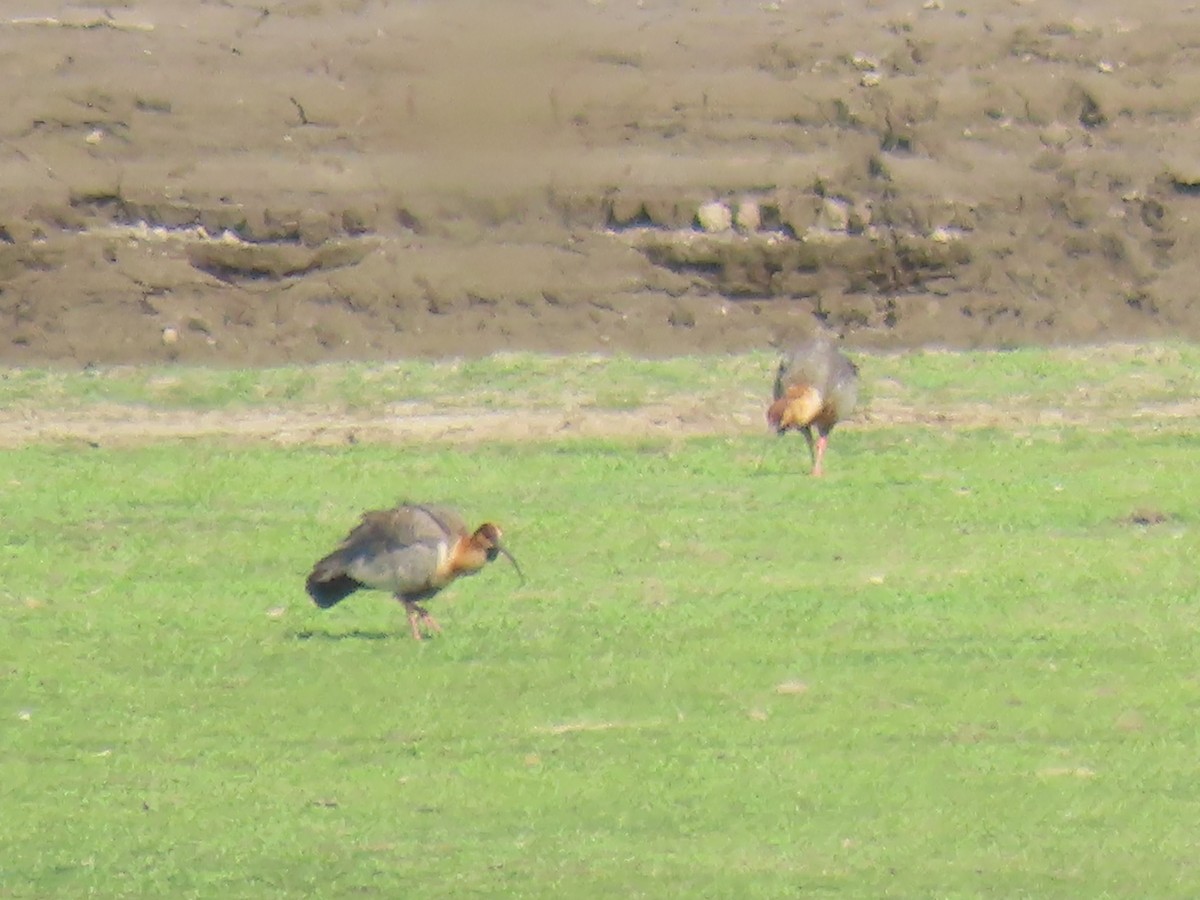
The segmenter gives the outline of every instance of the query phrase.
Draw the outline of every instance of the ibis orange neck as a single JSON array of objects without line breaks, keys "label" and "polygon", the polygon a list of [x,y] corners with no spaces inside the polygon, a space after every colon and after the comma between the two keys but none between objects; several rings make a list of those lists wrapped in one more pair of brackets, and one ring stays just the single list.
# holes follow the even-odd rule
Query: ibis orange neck
[{"label": "ibis orange neck", "polygon": [[462,536],[457,540],[448,556],[447,565],[451,577],[476,572],[485,566],[488,561],[487,548],[483,546],[472,536]]}]

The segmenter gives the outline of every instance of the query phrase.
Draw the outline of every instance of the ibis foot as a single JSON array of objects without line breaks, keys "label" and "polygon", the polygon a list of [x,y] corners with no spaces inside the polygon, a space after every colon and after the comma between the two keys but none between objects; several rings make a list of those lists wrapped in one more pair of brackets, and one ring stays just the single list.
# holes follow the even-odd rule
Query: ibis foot
[{"label": "ibis foot", "polygon": [[423,606],[411,601],[404,601],[407,609],[407,615],[413,639],[422,640],[427,636],[421,629],[421,623],[429,629],[440,634],[442,629],[439,623]]}]

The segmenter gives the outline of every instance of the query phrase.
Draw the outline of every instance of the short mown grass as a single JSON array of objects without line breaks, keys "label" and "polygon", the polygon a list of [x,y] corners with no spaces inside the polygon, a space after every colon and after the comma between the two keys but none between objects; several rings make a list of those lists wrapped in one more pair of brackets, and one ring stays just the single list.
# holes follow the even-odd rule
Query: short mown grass
[{"label": "short mown grass", "polygon": [[[451,446],[280,447],[217,441],[173,441],[121,448],[35,445],[2,452],[0,640],[0,895],[19,897],[461,897],[1194,897],[1200,890],[1200,788],[1194,774],[1200,700],[1197,443],[1184,429],[1132,432],[1098,422],[1085,429],[841,428],[833,438],[824,481],[808,479],[803,441],[732,437]],[[322,613],[302,593],[306,569],[342,536],[361,510],[403,498],[451,500],[472,518],[500,521],[528,578],[524,587],[503,560],[432,601],[445,635],[418,645],[393,600],[366,593]],[[1012,357],[953,358],[961,371],[991,370],[1042,403],[1067,404],[1078,385],[1055,354],[1024,350]],[[1148,348],[1173,374],[1117,358],[1089,390],[1139,403],[1138,370],[1174,400],[1188,395],[1189,348]],[[870,391],[964,391],[941,354],[869,359]],[[683,388],[629,361],[581,361],[595,376],[651,395]],[[9,373],[5,390],[53,391],[87,407],[87,375]],[[552,400],[553,388],[527,379],[512,388]],[[511,364],[470,363],[483,382]],[[427,367],[416,378],[436,401],[438,380]],[[332,389],[322,372],[296,394]],[[766,357],[718,363],[760,371]],[[169,371],[134,378],[145,387]]]}]

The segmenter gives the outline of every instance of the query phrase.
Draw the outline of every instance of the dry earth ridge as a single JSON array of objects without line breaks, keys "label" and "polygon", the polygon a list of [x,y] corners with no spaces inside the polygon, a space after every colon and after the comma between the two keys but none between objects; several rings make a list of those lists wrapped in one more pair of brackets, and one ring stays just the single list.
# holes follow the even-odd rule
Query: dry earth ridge
[{"label": "dry earth ridge", "polygon": [[[577,438],[674,438],[719,435],[766,435],[761,405],[750,403],[728,411],[715,412],[697,396],[621,411],[582,409],[554,411],[528,409],[446,410],[418,404],[401,404],[382,413],[352,414],[330,409],[307,409],[198,412],[95,405],[79,411],[0,411],[0,448],[48,442],[79,442],[97,446],[123,446],[164,439],[213,438],[292,445],[334,445],[354,443],[442,443],[517,442]],[[1109,406],[1036,408],[1026,404],[956,404],[933,410],[887,399],[876,399],[840,430],[926,426],[957,428],[1004,428],[1010,430],[1063,427],[1189,430],[1200,413],[1200,401],[1158,403],[1116,410]]]}]

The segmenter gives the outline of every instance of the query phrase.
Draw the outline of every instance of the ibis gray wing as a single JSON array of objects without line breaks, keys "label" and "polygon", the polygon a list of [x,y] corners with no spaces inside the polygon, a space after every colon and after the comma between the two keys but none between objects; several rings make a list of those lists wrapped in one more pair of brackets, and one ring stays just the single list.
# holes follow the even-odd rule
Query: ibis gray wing
[{"label": "ibis gray wing", "polygon": [[830,402],[836,411],[839,420],[849,417],[853,412],[857,403],[859,380],[857,366],[839,351],[831,367],[830,385],[828,394]]},{"label": "ibis gray wing", "polygon": [[346,574],[358,581],[375,588],[404,592],[418,590],[427,585],[450,546],[458,537],[457,523],[462,518],[448,508],[406,504],[395,509],[367,512],[339,549],[339,561]]},{"label": "ibis gray wing", "polygon": [[463,517],[453,508],[438,504],[407,504],[401,508],[413,510],[415,520],[423,531],[427,529],[430,534],[435,531],[451,539],[468,535],[472,533]]}]

